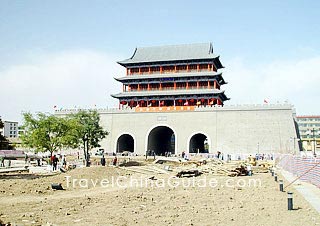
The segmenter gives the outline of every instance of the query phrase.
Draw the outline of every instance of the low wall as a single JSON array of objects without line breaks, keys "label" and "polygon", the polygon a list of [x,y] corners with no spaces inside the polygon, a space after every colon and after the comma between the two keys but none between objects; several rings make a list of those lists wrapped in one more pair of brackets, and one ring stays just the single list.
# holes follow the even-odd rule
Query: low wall
[{"label": "low wall", "polygon": [[[209,148],[209,153],[215,154],[219,151],[225,154],[247,153],[251,154],[286,153],[298,151],[299,146],[296,139],[291,139],[297,136],[295,124],[295,112],[293,106],[289,104],[266,104],[262,105],[227,105],[223,107],[219,106],[204,106],[182,109],[178,107],[176,109],[164,107],[160,109],[144,109],[140,108],[110,109],[95,109],[99,112],[101,119],[101,126],[110,133],[100,144],[108,152],[116,152],[118,138],[125,134],[131,136],[134,141],[134,154],[144,155],[148,149],[148,137],[153,129],[160,127],[165,127],[169,128],[174,132],[175,138],[175,154],[188,153],[190,149],[189,145],[192,137],[198,134],[206,135]],[[77,112],[82,109],[71,109],[69,110],[60,110],[55,112],[56,115],[64,115]]]}]

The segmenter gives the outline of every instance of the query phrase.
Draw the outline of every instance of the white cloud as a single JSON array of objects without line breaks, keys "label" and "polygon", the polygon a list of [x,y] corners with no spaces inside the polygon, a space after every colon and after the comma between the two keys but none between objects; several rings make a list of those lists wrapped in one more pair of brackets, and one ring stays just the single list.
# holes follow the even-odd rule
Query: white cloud
[{"label": "white cloud", "polygon": [[12,66],[0,72],[0,77],[2,86],[0,90],[1,104],[0,114],[4,120],[16,120],[21,121],[21,111],[28,111],[35,112],[39,111],[52,113],[54,104],[58,108],[89,107],[97,106],[103,108],[112,106],[116,106],[117,101],[110,97],[110,93],[118,93],[121,89],[121,84],[113,79],[113,77],[124,76],[125,70],[115,62],[122,59],[114,56],[92,51],[84,50],[72,51],[62,52],[45,56],[36,56],[30,64]]},{"label": "white cloud", "polygon": [[320,106],[318,103],[320,96],[320,56],[311,58],[289,61],[279,61],[262,64],[255,67],[249,64],[245,64],[241,59],[237,58],[233,59],[228,62],[228,66],[225,70],[224,79],[230,83],[223,88],[226,90],[226,94],[232,99],[227,104],[254,103],[263,103],[264,99],[268,99],[272,103],[288,101],[296,107],[297,114],[320,114]]}]

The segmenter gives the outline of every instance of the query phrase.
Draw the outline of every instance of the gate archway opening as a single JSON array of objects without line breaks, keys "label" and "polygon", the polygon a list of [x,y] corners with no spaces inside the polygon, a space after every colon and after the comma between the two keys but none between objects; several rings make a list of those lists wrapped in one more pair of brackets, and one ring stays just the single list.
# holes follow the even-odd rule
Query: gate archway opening
[{"label": "gate archway opening", "polygon": [[123,134],[118,138],[117,143],[117,148],[116,152],[118,153],[129,152],[134,152],[134,139],[131,135],[127,134]]},{"label": "gate archway opening", "polygon": [[198,134],[193,135],[190,140],[189,145],[189,153],[209,153],[209,145],[207,136],[201,133],[196,133]]},{"label": "gate archway opening", "polygon": [[174,131],[170,128],[166,126],[158,126],[151,130],[148,136],[148,141],[147,150],[151,152],[154,151],[156,155],[165,155],[165,153],[168,153],[175,154],[175,136]]}]

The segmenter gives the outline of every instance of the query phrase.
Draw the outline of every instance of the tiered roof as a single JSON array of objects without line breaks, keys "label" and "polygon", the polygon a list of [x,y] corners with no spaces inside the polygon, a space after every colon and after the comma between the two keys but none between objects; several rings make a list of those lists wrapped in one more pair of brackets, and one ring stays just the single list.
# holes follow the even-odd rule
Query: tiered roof
[{"label": "tiered roof", "polygon": [[[131,68],[149,66],[153,67],[156,66],[177,65],[208,64],[213,64],[217,70],[223,68],[218,56],[213,51],[213,47],[211,43],[202,43],[199,44],[170,45],[166,46],[148,47],[136,48],[132,56],[128,59],[117,62],[121,65],[127,68]],[[179,82],[184,81],[190,82],[195,81],[209,81],[216,80],[221,85],[226,84],[222,76],[222,72],[210,71],[203,71],[189,70],[191,71],[177,72],[166,72],[164,73],[156,72],[140,74],[134,74],[114,79],[124,84],[142,84],[146,82],[151,84],[153,83],[169,81],[175,81]],[[160,98],[160,99],[173,97],[181,99],[202,97],[219,96],[223,102],[228,99],[223,90],[211,88],[205,89],[201,88],[193,89],[179,89],[175,90],[162,88],[162,90],[150,90],[122,92],[111,96],[123,100],[127,99],[136,100],[147,98]]]},{"label": "tiered roof", "polygon": [[213,53],[213,47],[211,43],[202,43],[200,44],[192,44],[176,45],[172,45],[152,47],[144,47],[136,48],[132,57],[128,59],[117,62],[123,66],[132,66],[137,64],[146,63],[160,63],[176,61],[185,61],[210,60],[214,60],[216,65],[218,69],[223,67],[220,61],[218,56]]}]

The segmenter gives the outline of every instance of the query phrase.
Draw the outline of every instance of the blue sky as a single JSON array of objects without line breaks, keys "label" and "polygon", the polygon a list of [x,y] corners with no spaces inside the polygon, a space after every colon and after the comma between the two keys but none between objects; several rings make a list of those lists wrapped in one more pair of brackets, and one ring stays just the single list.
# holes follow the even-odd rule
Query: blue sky
[{"label": "blue sky", "polygon": [[319,97],[320,71],[320,1],[199,1],[97,1],[10,1],[0,0],[0,79],[2,86],[0,93],[1,99],[9,106],[1,105],[0,114],[4,120],[20,120],[21,111],[34,111],[53,112],[52,106],[56,105],[60,108],[81,107],[111,107],[117,104],[109,95],[120,90],[120,86],[112,77],[124,75],[124,70],[115,62],[131,56],[135,47],[175,44],[212,42],[216,53],[220,55],[224,67],[224,78],[230,83],[223,88],[231,99],[230,104],[253,103],[262,103],[265,98],[272,103],[288,101],[294,105],[298,114],[319,114],[320,106],[316,103]]}]

